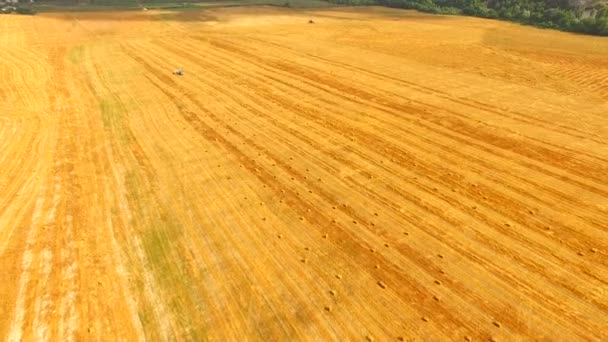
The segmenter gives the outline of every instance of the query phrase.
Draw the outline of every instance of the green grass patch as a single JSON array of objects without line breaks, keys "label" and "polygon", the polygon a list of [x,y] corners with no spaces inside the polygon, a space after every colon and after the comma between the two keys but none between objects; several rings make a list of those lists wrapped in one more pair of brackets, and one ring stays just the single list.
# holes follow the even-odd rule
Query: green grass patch
[{"label": "green grass patch", "polygon": [[84,48],[82,45],[78,45],[71,48],[68,52],[68,57],[71,63],[74,64],[80,64],[83,58]]},{"label": "green grass patch", "polygon": [[[189,336],[189,340],[200,341],[207,339],[204,326],[195,323],[190,313],[194,310],[200,313],[200,307],[197,300],[197,293],[187,272],[187,266],[182,258],[183,244],[183,228],[177,219],[173,217],[169,211],[148,202],[153,188],[136,167],[125,175],[125,186],[127,190],[127,196],[132,210],[137,213],[137,218],[145,229],[140,232],[140,239],[147,262],[143,271],[150,272],[163,294],[162,296],[171,312],[178,318],[177,322]],[[147,310],[139,312],[140,320],[144,327],[157,324]],[[152,340],[156,336],[149,336]]]},{"label": "green grass patch", "polygon": [[130,141],[130,137],[126,129],[126,124],[125,107],[115,99],[111,97],[106,97],[99,102],[99,106],[102,120],[105,130],[122,144],[128,144]]},{"label": "green grass patch", "polygon": [[105,128],[108,130],[112,129],[116,120],[116,116],[119,115],[114,109],[115,106],[112,105],[112,101],[108,99],[104,99],[99,103],[101,113],[101,117]]}]

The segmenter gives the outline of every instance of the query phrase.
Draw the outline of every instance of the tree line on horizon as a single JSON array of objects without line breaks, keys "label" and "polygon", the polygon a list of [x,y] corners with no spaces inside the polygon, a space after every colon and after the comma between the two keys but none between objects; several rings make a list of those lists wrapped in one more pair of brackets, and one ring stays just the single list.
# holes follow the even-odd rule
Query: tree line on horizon
[{"label": "tree line on horizon", "polygon": [[413,9],[423,12],[440,14],[461,15],[467,15],[495,19],[501,19],[544,28],[549,28],[594,35],[608,36],[608,6],[605,2],[599,3],[590,8],[574,4],[567,0],[328,0],[333,3],[351,5],[378,5],[396,8]]}]

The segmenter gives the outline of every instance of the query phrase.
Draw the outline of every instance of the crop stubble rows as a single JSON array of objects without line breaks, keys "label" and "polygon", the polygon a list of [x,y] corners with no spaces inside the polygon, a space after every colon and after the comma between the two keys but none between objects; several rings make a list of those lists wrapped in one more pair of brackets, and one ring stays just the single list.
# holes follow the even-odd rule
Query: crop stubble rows
[{"label": "crop stubble rows", "polygon": [[[511,338],[515,336],[584,339],[606,338],[608,322],[608,274],[606,264],[608,213],[608,170],[606,86],[597,81],[608,77],[600,58],[608,52],[599,48],[589,57],[596,39],[546,32],[541,33],[567,47],[578,42],[582,52],[564,51],[538,43],[537,51],[511,37],[539,34],[537,30],[473,19],[387,13],[329,11],[305,14],[273,10],[214,10],[215,22],[158,20],[155,13],[53,15],[26,19],[12,17],[2,22],[0,129],[0,261],[5,271],[0,277],[0,337],[19,338],[86,339],[90,336],[137,339],[272,338],[312,337],[342,339],[428,336],[432,338]],[[455,26],[478,41],[441,36]],[[185,77],[170,75],[174,67],[184,67]],[[316,25],[305,24],[309,16],[319,16]],[[455,56],[436,56],[447,49]]]}]

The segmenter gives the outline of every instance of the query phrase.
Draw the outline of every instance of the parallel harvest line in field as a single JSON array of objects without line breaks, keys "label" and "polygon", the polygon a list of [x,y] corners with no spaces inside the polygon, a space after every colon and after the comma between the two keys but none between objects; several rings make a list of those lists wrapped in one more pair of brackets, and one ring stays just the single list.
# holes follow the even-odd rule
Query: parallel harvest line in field
[{"label": "parallel harvest line in field", "polygon": [[[526,182],[526,180],[522,178],[519,178],[518,181],[521,182]],[[458,154],[458,152],[454,150],[450,151],[454,154]],[[468,157],[469,159],[472,157],[468,156],[465,156],[465,161]],[[485,172],[481,174],[483,174],[485,175],[489,173]],[[214,69],[217,69],[217,66],[213,66]],[[277,81],[276,79],[272,78],[273,81]],[[502,181],[497,184],[505,183]],[[285,89],[281,89],[281,91],[285,91]],[[504,175],[505,177],[510,175],[506,174],[508,175]],[[292,132],[292,134],[296,134],[294,133]],[[524,208],[522,209],[526,209],[528,208]],[[269,96],[267,95],[268,96],[263,96],[265,97]],[[183,53],[185,53],[184,51]]]},{"label": "parallel harvest line in field", "polygon": [[[402,79],[391,76],[378,73],[367,68],[357,67],[345,61],[336,62],[318,55],[305,51],[299,55],[299,60],[302,61],[304,56],[310,59],[320,61],[321,65],[331,65],[357,72],[359,74],[367,74],[377,76],[384,80],[406,86],[426,94],[452,101],[456,100],[460,102],[464,101],[466,104],[476,108],[477,104],[483,105],[486,109],[491,108],[497,111],[503,117],[507,114],[514,114],[522,119],[526,119],[537,124],[528,128],[535,129],[541,124],[540,126],[550,130],[554,127],[568,131],[581,133],[583,135],[574,135],[577,137],[587,139],[591,137],[595,137],[599,139],[590,139],[597,142],[605,141],[598,135],[585,132],[573,127],[562,125],[557,121],[542,120],[542,116],[538,108],[533,108],[524,104],[518,104],[518,107],[528,108],[533,115],[523,113],[521,110],[515,110],[512,108],[504,108],[492,105],[487,100],[482,103],[480,99],[459,96],[455,97],[450,97],[449,92],[423,85],[421,82],[427,83],[431,80],[438,85],[445,84],[446,80],[444,75],[435,79],[432,74],[414,69],[408,68],[408,79]],[[266,40],[258,39],[251,37],[247,37],[249,41],[253,41],[279,48],[284,51],[299,51],[292,47],[270,42]],[[543,114],[549,114],[554,110],[564,111],[564,109],[546,102],[541,110]],[[464,80],[454,85],[454,89],[459,89],[467,85]],[[239,40],[241,46],[251,47],[251,44],[244,44],[243,40]],[[301,42],[297,41],[288,41],[295,46]],[[597,118],[603,118],[602,112],[598,112]],[[263,49],[254,49],[261,52],[267,50],[267,46]],[[307,63],[310,67],[316,64],[311,61],[312,64]],[[427,65],[421,65],[426,71]],[[587,115],[592,115],[592,113],[584,113]]]},{"label": "parallel harvest line in field", "polygon": [[[406,106],[411,108],[408,113],[414,113],[422,111],[426,116],[420,116],[426,121],[430,121],[441,126],[441,122],[444,120],[451,124],[450,128],[453,132],[456,127],[456,133],[464,134],[468,138],[473,137],[484,142],[491,141],[497,141],[492,144],[501,149],[516,153],[516,155],[521,154],[521,149],[514,149],[514,147],[530,149],[529,145],[524,145],[501,136],[501,137],[487,133],[476,132],[480,128],[468,125],[463,121],[444,115],[432,115],[434,111],[424,108],[416,109],[410,105]],[[361,89],[356,89],[336,82],[332,79],[330,84],[329,78],[313,75],[309,72],[297,67],[293,65],[289,67],[301,70],[295,73],[287,70],[285,62],[274,62],[271,66],[287,72],[293,76],[301,76],[314,82],[318,82],[331,87],[338,92],[348,93],[360,95],[364,100],[371,99],[382,95],[374,95],[367,93]],[[580,164],[579,166],[570,168],[574,174],[581,176],[580,180],[586,180],[593,177],[589,173],[593,172],[598,177],[603,174],[602,168],[596,171],[594,167],[589,166],[584,168],[587,173],[580,173]],[[535,154],[525,154],[535,161],[539,157],[549,153],[549,150],[541,147],[538,151],[531,150]],[[404,107],[404,103],[387,103],[382,105],[392,109],[398,113],[403,111]],[[548,166],[552,166],[557,170],[563,169],[563,165],[553,163],[551,158],[544,158],[538,161]],[[246,56],[248,60],[259,60],[261,58],[249,53],[240,53]],[[600,190],[594,186],[589,188],[598,191],[605,196],[608,192]],[[446,109],[434,107],[435,110],[444,111]],[[455,114],[462,117],[462,115],[452,112],[449,114]],[[599,184],[604,185],[604,182],[599,182]]]},{"label": "parallel harvest line in field", "polygon": [[[314,54],[307,52],[299,55],[299,57],[306,57],[325,65],[331,65],[343,69],[370,76],[394,84],[398,84],[407,88],[440,98],[444,99],[448,101],[465,105],[472,109],[490,112],[498,115],[513,114],[520,118],[519,121],[528,123],[535,128],[541,127],[547,130],[565,134],[572,137],[604,143],[608,141],[600,136],[591,139],[594,135],[581,130],[577,127],[566,126],[554,121],[544,120],[538,114],[534,115],[527,114],[519,110],[515,110],[510,108],[502,108],[485,101],[462,97],[454,97],[447,92],[436,88],[432,88],[416,82],[387,75],[376,72],[347,63],[343,61],[339,62]],[[248,41],[253,41],[267,46],[263,50],[267,50],[269,46],[294,53],[299,53],[298,49],[269,41],[252,37],[247,37]],[[247,43],[242,46],[251,47]]]},{"label": "parallel harvest line in field", "polygon": [[[277,82],[279,81],[275,78],[271,78],[271,79],[273,82]],[[525,183],[526,181],[525,179],[521,178],[518,180],[521,181]],[[483,175],[487,175],[489,173],[482,173]],[[285,89],[281,89],[281,91],[285,91]],[[453,151],[451,152],[455,152],[457,151]],[[469,157],[467,156],[467,158],[471,158]],[[218,67],[216,66],[215,66],[213,67]],[[514,174],[513,176],[515,176]]]},{"label": "parallel harvest line in field", "polygon": [[[320,217],[322,217],[320,212],[316,212],[312,217],[310,215],[312,214],[305,214],[306,212],[302,209],[300,209],[302,214],[309,218],[307,219],[313,219],[313,222],[318,221],[319,221]],[[205,131],[209,132],[213,132],[208,129]],[[155,71],[154,74],[158,74],[160,73]],[[324,220],[329,221],[328,217]],[[153,71],[153,69],[148,69],[151,71]],[[140,60],[140,62],[143,62],[143,60]],[[217,137],[215,138],[219,139],[221,138]],[[268,184],[267,182],[267,185],[269,185],[273,183]],[[168,78],[166,81],[168,82]],[[254,167],[251,168],[255,169]],[[189,99],[192,100],[194,99]],[[139,51],[141,51],[140,49]],[[151,67],[150,65],[149,67]],[[296,194],[295,196],[297,196]],[[200,104],[199,105],[200,107]]]}]

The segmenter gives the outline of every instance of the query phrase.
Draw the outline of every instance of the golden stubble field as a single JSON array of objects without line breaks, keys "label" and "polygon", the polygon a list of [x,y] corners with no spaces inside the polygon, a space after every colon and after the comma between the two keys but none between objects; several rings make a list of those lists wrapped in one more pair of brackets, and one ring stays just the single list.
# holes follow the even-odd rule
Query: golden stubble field
[{"label": "golden stubble field", "polygon": [[[302,11],[266,8],[236,8],[194,12],[128,12],[0,16],[0,340],[329,340],[548,340],[608,340],[608,39],[572,35],[475,18],[433,16],[379,8]],[[171,75],[176,68],[184,68],[184,77]]]}]

